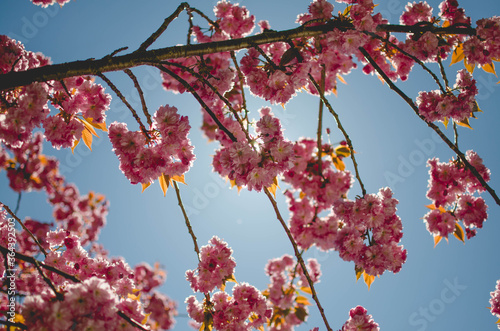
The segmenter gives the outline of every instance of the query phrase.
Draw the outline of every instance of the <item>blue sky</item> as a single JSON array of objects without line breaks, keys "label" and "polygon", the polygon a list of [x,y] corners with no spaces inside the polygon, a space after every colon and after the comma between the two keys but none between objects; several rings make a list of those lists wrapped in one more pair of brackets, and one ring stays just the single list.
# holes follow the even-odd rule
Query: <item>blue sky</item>
[{"label": "blue sky", "polygon": [[[398,275],[387,273],[377,279],[369,291],[364,283],[355,281],[353,264],[341,260],[336,252],[325,253],[312,249],[304,256],[318,258],[323,274],[317,290],[333,329],[339,328],[347,318],[349,309],[362,304],[384,331],[403,330],[496,330],[495,319],[487,308],[490,294],[500,276],[500,263],[498,242],[500,207],[485,193],[489,217],[476,237],[464,244],[453,238],[434,247],[432,238],[421,219],[426,214],[428,170],[425,165],[426,159],[435,156],[446,162],[454,155],[415,115],[409,107],[374,76],[367,76],[358,70],[345,77],[348,84],[339,86],[338,97],[330,96],[329,100],[337,111],[354,144],[362,178],[369,193],[377,193],[380,187],[391,186],[399,202],[398,213],[403,222],[403,244],[408,251],[408,260]],[[158,261],[168,272],[167,282],[160,290],[179,302],[179,313],[185,314],[184,299],[193,293],[184,277],[185,270],[196,268],[197,260],[173,190],[164,197],[157,183],[142,193],[140,187],[131,185],[118,168],[118,161],[106,136],[102,134],[100,139],[95,139],[92,153],[82,144],[72,153],[68,150],[55,151],[47,144],[43,152],[59,157],[67,181],[76,183],[82,195],[90,190],[104,194],[111,202],[107,225],[98,240],[115,256],[123,256],[131,266],[143,261],[153,264]],[[192,128],[190,138],[195,146],[196,162],[186,177],[187,185],[180,188],[200,245],[205,245],[214,234],[224,239],[235,252],[237,280],[248,282],[262,290],[266,288],[268,279],[263,270],[268,260],[293,252],[265,194],[242,190],[240,194],[211,171],[210,163],[216,144],[207,142],[198,129],[201,124],[201,109],[192,96],[171,94],[163,90],[156,70],[138,67],[134,70],[145,90],[148,106],[152,112],[163,104],[175,105],[183,115],[188,115]],[[180,1],[80,0],[71,2],[63,7],[40,8],[25,0],[3,0],[0,5],[0,33],[22,41],[28,50],[42,52],[56,63],[102,57],[121,47],[137,48],[179,5]],[[461,150],[475,149],[492,172],[491,186],[500,190],[499,139],[497,125],[500,121],[500,85],[496,85],[498,78],[478,70],[475,74],[480,92],[477,99],[483,112],[470,123],[475,130],[459,129]],[[315,137],[318,99],[301,92],[284,108],[273,106],[273,112],[282,119],[286,138]],[[297,14],[306,12],[309,1],[245,1],[241,1],[258,20],[268,20],[275,30],[294,28]],[[19,216],[50,222],[52,218],[45,194],[30,193],[23,195]],[[473,20],[500,14],[500,3],[496,0],[482,1],[459,1]],[[153,46],[153,48],[184,44],[187,31],[186,18],[183,14]],[[431,79],[415,69],[408,82],[397,84],[413,99],[420,90],[437,89]],[[106,122],[121,121],[136,129],[132,116],[117,98],[113,98]],[[131,82],[124,73],[111,73],[107,75],[138,108],[139,103]],[[392,23],[397,23],[406,1],[386,0],[377,7]],[[14,207],[17,196],[7,188],[6,173],[0,173],[0,201]],[[308,330],[316,326],[324,328],[316,308],[311,306],[309,321],[298,330]],[[331,142],[342,141],[331,116],[325,115],[324,127],[332,128]],[[212,17],[213,0],[189,2]],[[255,118],[259,108],[267,104],[263,100],[251,98],[249,106]],[[187,317],[178,317],[176,330],[188,330]],[[287,219],[288,212],[284,197],[277,194],[280,209]],[[448,70],[451,81],[464,64],[456,64]],[[352,200],[360,192],[356,182],[349,195]],[[437,1],[429,1],[438,14]],[[344,9],[346,5],[336,4],[335,11]],[[352,170],[351,161],[346,161],[347,167]],[[451,137],[452,129],[445,132]]]}]

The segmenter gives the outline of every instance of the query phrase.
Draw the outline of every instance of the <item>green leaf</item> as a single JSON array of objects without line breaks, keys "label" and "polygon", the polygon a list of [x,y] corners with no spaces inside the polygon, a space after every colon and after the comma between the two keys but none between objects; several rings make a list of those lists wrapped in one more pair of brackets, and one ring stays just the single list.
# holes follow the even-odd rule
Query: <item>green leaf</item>
[{"label": "green leaf", "polygon": [[465,243],[465,238],[463,229],[458,222],[455,225],[455,227],[454,236],[459,240]]}]

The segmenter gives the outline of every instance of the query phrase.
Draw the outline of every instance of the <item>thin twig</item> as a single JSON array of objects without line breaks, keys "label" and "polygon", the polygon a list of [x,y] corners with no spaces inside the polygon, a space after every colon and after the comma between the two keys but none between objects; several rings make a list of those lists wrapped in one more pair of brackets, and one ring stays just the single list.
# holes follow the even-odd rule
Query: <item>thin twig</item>
[{"label": "thin twig", "polygon": [[132,72],[130,69],[125,69],[124,71],[132,80],[138,92],[140,97],[144,115],[146,116],[147,120],[148,123],[151,128],[152,124],[151,116],[148,111],[143,91],[136,77]]},{"label": "thin twig", "polygon": [[119,89],[102,73],[99,73],[98,76],[107,83],[110,87],[131,112],[134,118],[137,122],[139,125],[141,130],[145,136],[148,141],[151,139],[147,130],[135,110],[126,99]]},{"label": "thin twig", "polygon": [[437,60],[438,58],[438,62],[440,69],[441,75],[445,83],[446,89],[447,90],[442,92],[445,93],[448,91],[449,87],[449,83],[444,67],[442,63],[441,57],[438,53]]},{"label": "thin twig", "polygon": [[323,308],[318,298],[315,288],[300,252],[296,243],[288,227],[283,219],[279,210],[276,202],[267,188],[264,188],[264,191],[273,206],[276,215],[280,223],[284,229],[293,247],[294,253],[303,270],[305,276],[307,280],[312,293],[312,297],[316,304],[322,317],[327,330],[332,331],[331,327],[330,327],[326,316]]},{"label": "thin twig", "polygon": [[143,331],[149,331],[149,329],[143,326],[137,321],[128,316],[123,312],[121,311],[117,311],[117,314],[126,321],[133,326]]},{"label": "thin twig", "polygon": [[442,28],[444,27],[435,27],[434,25],[430,24],[422,26],[414,25],[410,26],[402,25],[386,24],[382,24],[377,26],[376,30],[379,32],[389,32],[412,33],[420,33],[431,32],[435,34],[458,34],[469,35],[471,36],[476,34],[476,30],[474,28],[467,26],[453,26]]},{"label": "thin twig", "polygon": [[34,241],[36,245],[40,248],[41,252],[46,256],[47,256],[47,253],[40,243],[38,239],[35,236],[24,224],[9,207],[1,202],[0,201],[0,205],[14,218],[31,237]]},{"label": "thin twig", "polygon": [[179,76],[170,70],[159,64],[155,64],[156,67],[162,71],[168,74],[178,81],[195,97],[202,107],[209,115],[215,122],[219,128],[221,130],[234,142],[238,141],[235,136],[221,123],[217,117],[213,112],[198,94],[192,86]]},{"label": "thin twig", "polygon": [[33,263],[41,276],[46,283],[47,283],[54,293],[57,299],[57,300],[62,301],[64,300],[64,295],[57,291],[57,290],[52,282],[45,274],[41,268],[40,263],[36,260],[34,260]]},{"label": "thin twig", "polygon": [[193,12],[195,12],[203,18],[211,25],[217,28],[218,28],[218,24],[214,21],[210,19],[210,18],[201,11],[193,7],[189,6],[189,10]]},{"label": "thin twig", "polygon": [[342,133],[350,149],[350,156],[352,160],[356,176],[357,179],[361,188],[362,194],[364,197],[366,194],[366,190],[360,176],[356,159],[354,154],[355,154],[352,142],[349,136],[346,131],[343,127],[339,117],[337,113],[336,113],[331,105],[324,95],[324,93],[321,93],[321,89],[311,74],[309,74],[309,78],[319,93],[321,98],[326,106],[334,117],[336,121],[337,126]]},{"label": "thin twig", "polygon": [[252,141],[250,136],[248,132],[245,128],[243,122],[237,112],[231,104],[228,99],[223,96],[207,79],[197,72],[190,68],[174,62],[162,61],[162,64],[170,65],[178,67],[188,72],[199,80],[213,91],[221,101],[225,103],[239,124],[242,130],[245,134],[248,142]]},{"label": "thin twig", "polygon": [[16,209],[15,207],[14,213],[17,214],[19,210],[20,206],[20,204],[22,196],[22,192],[19,192],[18,197],[16,204]]},{"label": "thin twig", "polygon": [[178,202],[178,204],[180,207],[183,214],[188,231],[191,236],[194,245],[194,249],[197,254],[198,261],[200,261],[200,251],[197,243],[197,239],[191,226],[189,218],[185,210],[180,194],[180,190],[179,190],[177,182],[173,181],[173,185],[175,189]]},{"label": "thin twig", "polygon": [[[367,34],[374,38],[378,39],[389,44],[395,49],[399,51],[401,53],[410,58],[419,65],[427,72],[429,73],[439,87],[442,92],[445,93],[446,91],[439,80],[439,79],[434,72],[429,69],[422,61],[413,55],[407,52],[395,44],[390,41],[386,38],[384,38],[374,33],[367,31],[363,31],[363,33]],[[438,59],[440,58],[438,53]]]},{"label": "thin twig", "polygon": [[454,135],[454,139],[455,145],[458,149],[459,148],[458,143],[458,133],[457,126],[456,122],[453,122]]},{"label": "thin twig", "polygon": [[11,330],[10,328],[15,327],[16,328],[20,328],[24,330],[27,330],[27,326],[21,323],[14,323],[10,322],[7,320],[0,320],[0,325],[6,325],[10,329],[7,330]]},{"label": "thin twig", "polygon": [[172,21],[178,17],[183,10],[189,7],[189,6],[186,2],[182,2],[178,7],[170,16],[166,18],[162,24],[147,40],[143,42],[140,46],[135,52],[141,52],[146,51],[146,50],[151,44],[155,42],[160,35],[164,32]]},{"label": "thin twig", "polygon": [[[322,167],[322,128],[323,110],[323,106],[324,104],[322,99],[320,98],[318,118],[317,138],[318,160],[318,169],[319,173],[323,178]],[[322,66],[321,77],[320,95],[324,94],[326,75],[325,71],[325,67],[324,64],[320,66]]]},{"label": "thin twig", "polygon": [[480,183],[488,192],[492,197],[496,203],[500,206],[500,199],[492,188],[488,185],[484,179],[479,173],[476,168],[471,165],[466,158],[464,154],[460,151],[458,147],[454,145],[438,127],[433,123],[426,120],[424,116],[420,114],[418,108],[415,104],[411,98],[410,98],[395,85],[377,64],[371,57],[369,54],[364,48],[360,47],[359,49],[376,70],[386,82],[392,90],[394,90],[402,99],[406,101],[408,105],[412,108],[416,115],[438,134],[443,141],[453,150],[464,164],[471,172],[477,179]]},{"label": "thin twig", "polygon": [[234,51],[230,52],[232,60],[237,72],[241,91],[242,101],[242,107],[244,110],[245,114],[244,118],[246,121],[246,129],[248,132],[249,128],[249,124],[248,115],[249,113],[247,108],[246,99],[244,91],[244,86],[245,78],[240,68],[237,60]]}]

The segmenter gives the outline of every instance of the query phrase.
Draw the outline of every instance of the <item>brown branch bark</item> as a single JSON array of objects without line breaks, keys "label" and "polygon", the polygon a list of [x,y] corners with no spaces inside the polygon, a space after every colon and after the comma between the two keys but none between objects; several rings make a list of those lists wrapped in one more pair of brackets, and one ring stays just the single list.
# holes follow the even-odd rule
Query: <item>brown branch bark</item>
[{"label": "brown branch bark", "polygon": [[[263,44],[288,40],[296,38],[317,36],[331,31],[335,28],[343,30],[353,29],[352,24],[333,20],[323,25],[304,27],[281,31],[267,31],[261,34],[243,38],[208,43],[168,47],[149,51],[143,50],[120,56],[106,56],[101,59],[92,59],[45,66],[20,72],[10,72],[0,76],[0,90],[8,90],[18,87],[28,85],[34,82],[42,82],[52,80],[59,80],[69,77],[83,75],[96,75],[107,72],[120,70],[176,58],[181,58],[228,51],[233,51],[252,47]],[[417,27],[418,26],[382,25],[378,29],[387,32],[421,32],[430,31],[440,34],[466,34],[471,35],[475,34],[475,29],[471,28],[452,27],[446,28],[435,28],[431,26]]]}]

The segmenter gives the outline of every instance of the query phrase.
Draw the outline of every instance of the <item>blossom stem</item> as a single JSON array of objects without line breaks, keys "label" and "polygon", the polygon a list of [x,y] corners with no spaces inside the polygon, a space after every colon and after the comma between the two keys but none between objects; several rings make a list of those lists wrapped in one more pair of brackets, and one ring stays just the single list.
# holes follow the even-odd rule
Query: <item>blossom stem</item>
[{"label": "blossom stem", "polygon": [[[318,169],[319,173],[323,178],[322,167],[322,129],[323,109],[324,101],[320,98],[318,117],[317,139],[318,159]],[[321,77],[321,84],[319,93],[322,95],[324,94],[325,84],[325,66],[324,64],[320,66],[322,66]]]},{"label": "blossom stem", "polygon": [[98,76],[107,83],[107,84],[127,107],[131,112],[134,118],[137,122],[139,125],[141,130],[145,136],[148,141],[150,140],[149,134],[147,130],[135,110],[126,99],[124,95],[121,92],[104,74],[100,73],[99,72]]},{"label": "blossom stem", "polygon": [[179,207],[180,207],[185,220],[186,225],[188,229],[189,234],[190,234],[193,241],[194,247],[194,249],[197,254],[198,261],[200,261],[200,251],[197,243],[197,239],[191,226],[189,218],[185,210],[181,197],[179,188],[177,182],[173,181],[173,185],[175,189]]},{"label": "blossom stem", "polygon": [[139,94],[143,110],[143,112],[147,119],[147,121],[151,129],[152,123],[151,116],[148,111],[143,91],[136,77],[132,72],[130,69],[125,69],[124,72],[132,79],[133,83]]},{"label": "blossom stem", "polygon": [[350,156],[352,160],[356,176],[357,179],[361,188],[363,198],[366,194],[366,190],[360,176],[356,159],[354,154],[354,150],[351,139],[345,129],[344,129],[339,117],[329,102],[321,91],[321,89],[311,74],[309,74],[309,78],[319,93],[321,99],[334,117],[336,121],[337,125],[339,129],[342,133],[351,151]]},{"label": "blossom stem", "polygon": [[210,116],[221,130],[234,142],[237,141],[236,137],[224,126],[213,112],[198,94],[192,86],[179,76],[164,66],[159,64],[154,64],[157,68],[166,73],[175,79],[183,85],[197,100],[202,107]]},{"label": "blossom stem", "polygon": [[182,2],[178,7],[170,16],[166,18],[162,24],[147,40],[143,42],[140,46],[135,52],[144,52],[151,44],[155,42],[158,37],[165,31],[171,22],[179,16],[182,11],[189,7],[189,6],[186,2]]},{"label": "blossom stem", "polygon": [[273,206],[276,216],[286,233],[293,247],[294,253],[296,257],[298,262],[301,266],[303,270],[305,276],[307,280],[312,293],[312,297],[316,304],[323,319],[325,325],[328,331],[332,331],[325,314],[322,306],[318,298],[315,288],[300,252],[297,245],[280,212],[276,202],[267,188],[265,186],[264,191]]}]

